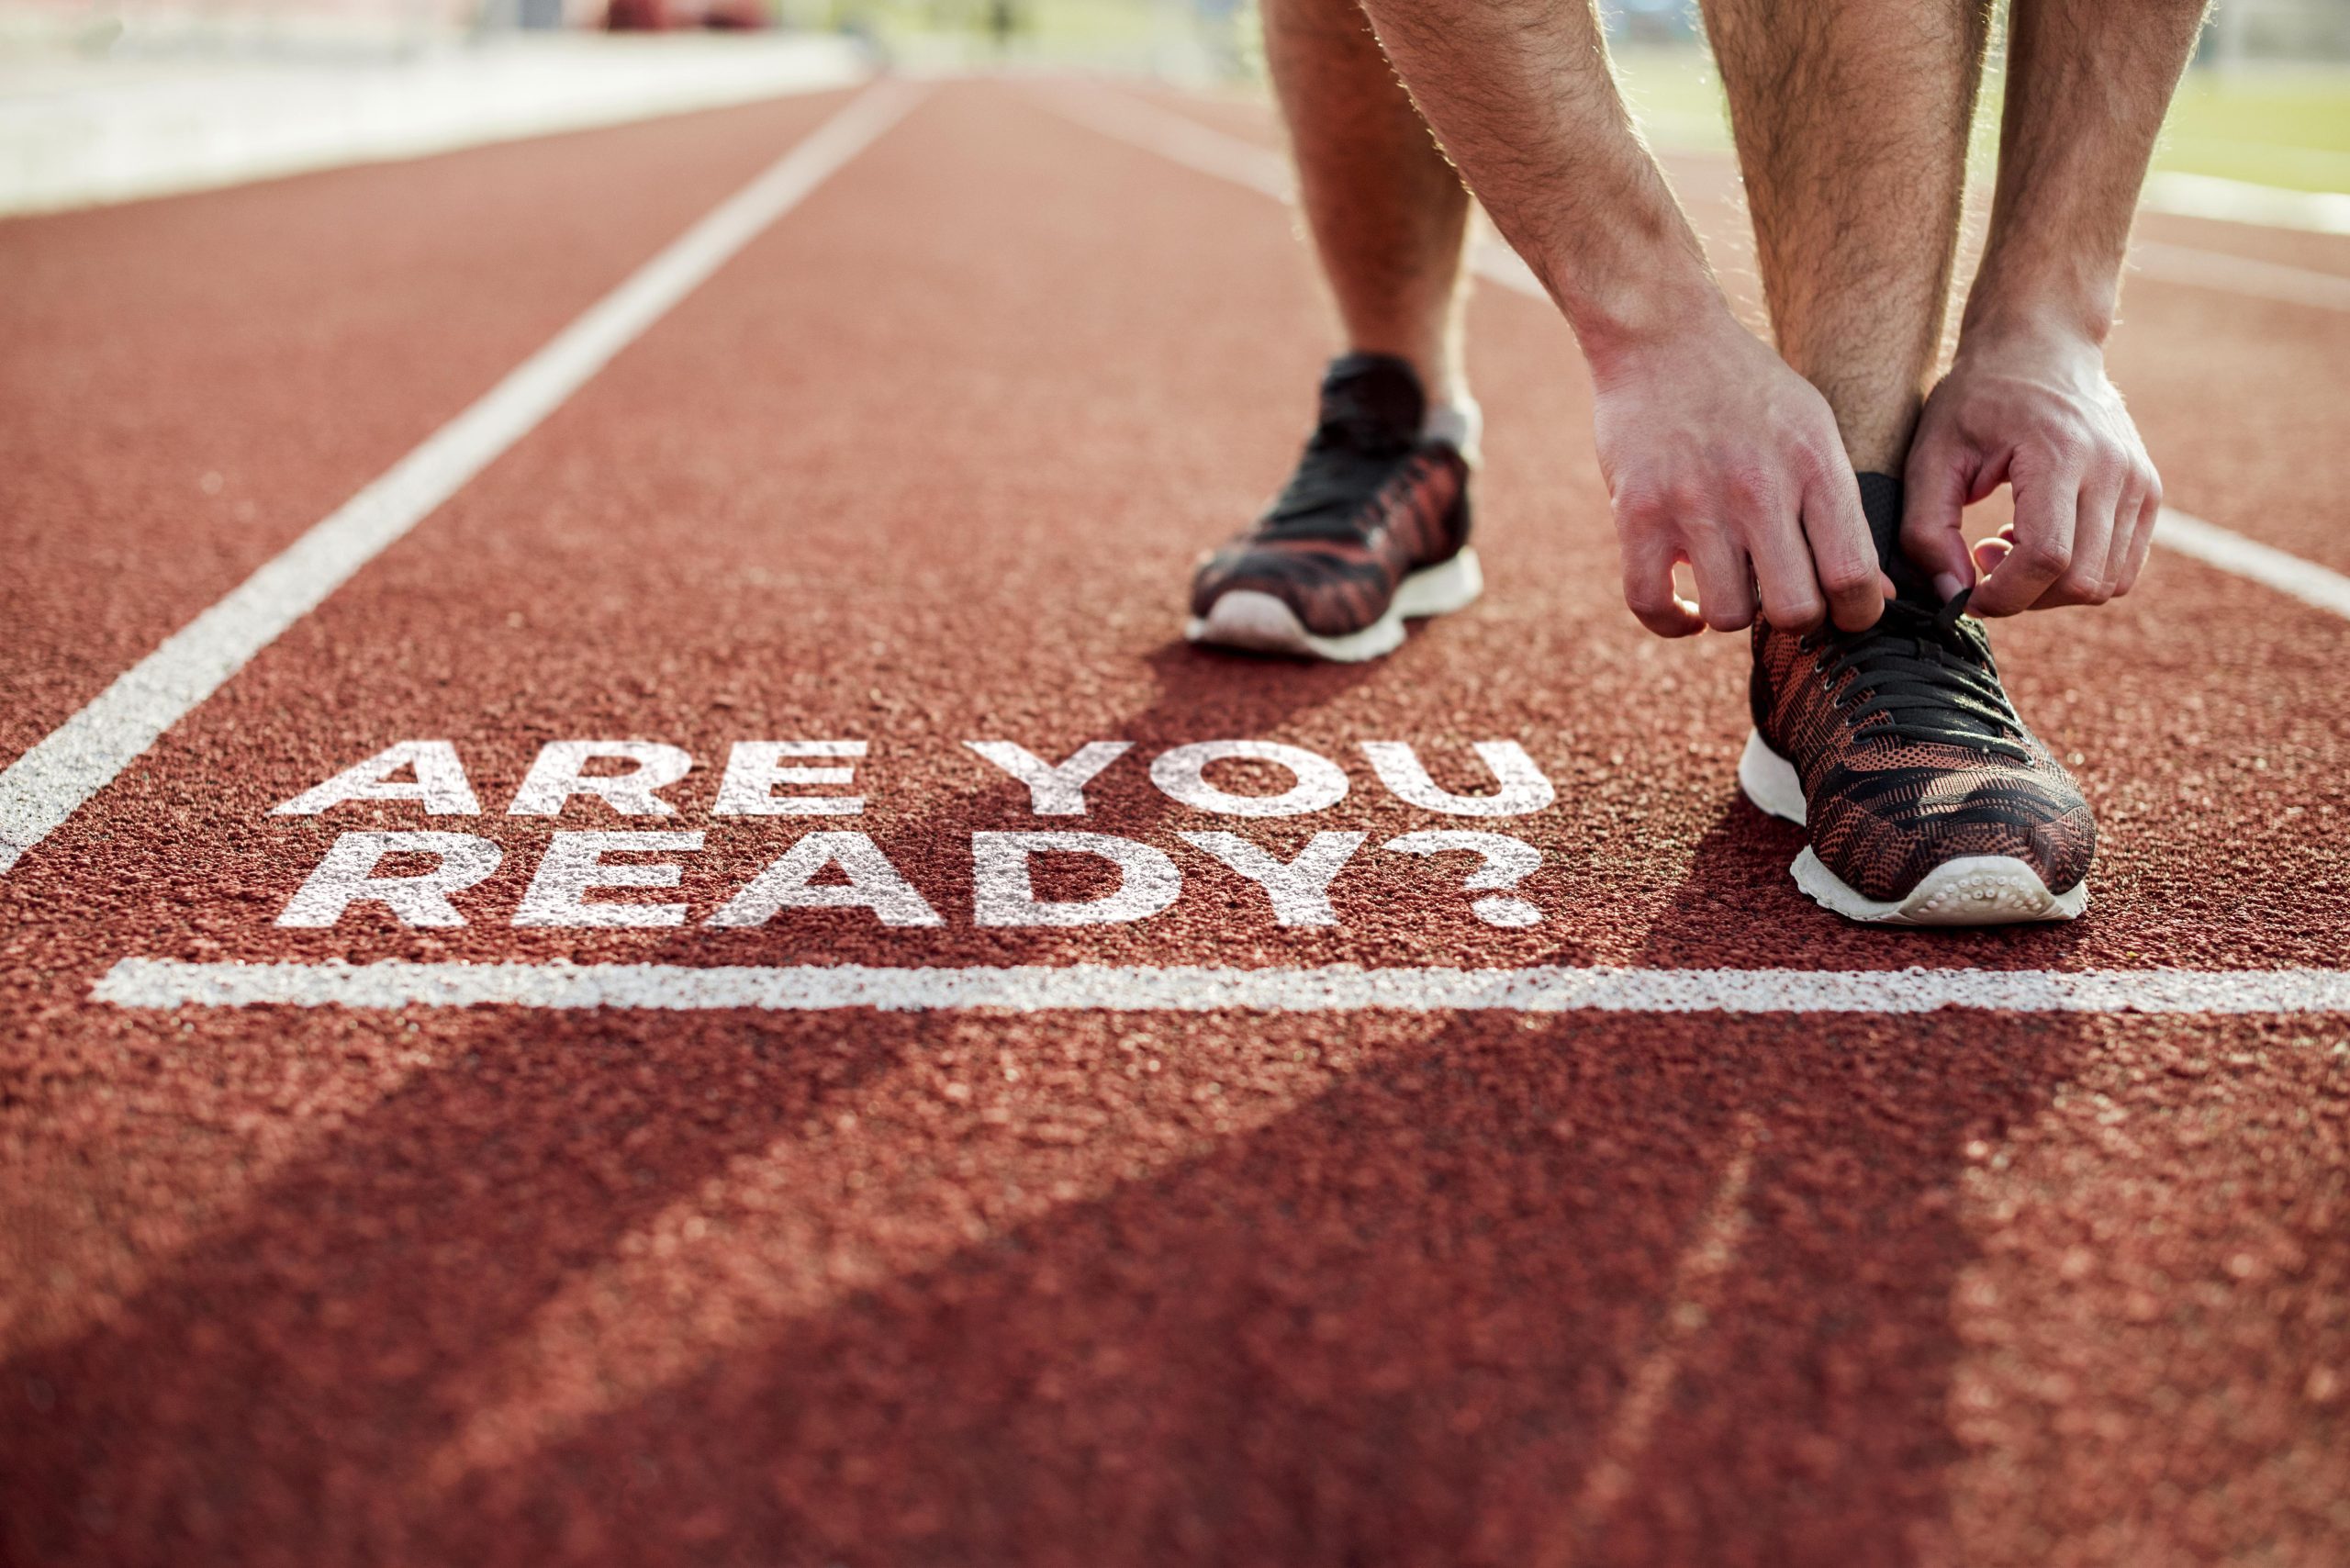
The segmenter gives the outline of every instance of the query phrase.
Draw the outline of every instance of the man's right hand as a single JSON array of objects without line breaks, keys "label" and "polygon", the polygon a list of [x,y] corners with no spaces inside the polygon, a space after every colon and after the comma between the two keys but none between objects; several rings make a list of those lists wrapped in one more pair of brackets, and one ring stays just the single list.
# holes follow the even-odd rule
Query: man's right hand
[{"label": "man's right hand", "polygon": [[[1775,627],[1808,632],[1829,619],[1847,632],[1873,625],[1894,589],[1880,571],[1853,474],[1829,406],[1821,395],[1719,305],[1667,334],[1595,357],[1596,452],[1613,499],[1627,602],[1642,624],[1663,637],[1746,628],[1760,608]],[[1698,596],[1694,605],[1674,592],[1673,571],[1684,559],[1692,567]]]}]

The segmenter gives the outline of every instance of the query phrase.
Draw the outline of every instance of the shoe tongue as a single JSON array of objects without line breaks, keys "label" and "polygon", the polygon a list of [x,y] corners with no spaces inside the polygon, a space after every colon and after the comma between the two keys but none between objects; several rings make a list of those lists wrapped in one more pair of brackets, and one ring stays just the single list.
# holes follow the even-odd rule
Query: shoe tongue
[{"label": "shoe tongue", "polygon": [[1348,353],[1331,362],[1321,386],[1321,418],[1322,423],[1363,426],[1397,443],[1407,444],[1418,438],[1426,415],[1426,398],[1411,364],[1396,356],[1374,353]]},{"label": "shoe tongue", "polygon": [[1901,478],[1878,473],[1861,473],[1856,476],[1863,510],[1871,531],[1880,566],[1894,583],[1899,599],[1929,610],[1940,610],[1941,601],[1928,576],[1911,562],[1900,546],[1899,537],[1903,510],[1904,486]]}]

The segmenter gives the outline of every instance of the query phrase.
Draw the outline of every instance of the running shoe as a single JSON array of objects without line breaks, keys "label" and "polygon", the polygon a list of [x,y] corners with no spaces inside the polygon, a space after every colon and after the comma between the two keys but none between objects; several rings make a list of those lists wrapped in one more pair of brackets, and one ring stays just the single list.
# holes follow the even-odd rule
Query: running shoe
[{"label": "running shoe", "polygon": [[1319,422],[1289,484],[1248,532],[1203,558],[1195,576],[1186,635],[1192,642],[1351,663],[1381,656],[1404,642],[1404,621],[1458,610],[1479,596],[1483,578],[1469,536],[1468,461],[1454,442],[1425,434],[1426,397],[1409,364],[1384,354],[1348,354],[1332,362],[1321,386]]},{"label": "running shoe", "polygon": [[1983,623],[1964,616],[1967,591],[1941,603],[1912,570],[1887,568],[1902,591],[1867,632],[1796,634],[1755,622],[1751,697],[1754,726],[1738,771],[1744,793],[1762,811],[1807,826],[1810,842],[1791,868],[1796,885],[1823,907],[1857,921],[1927,925],[1974,925],[2072,919],[2085,907],[2096,829],[2076,781],[2020,718],[2002,686]]}]

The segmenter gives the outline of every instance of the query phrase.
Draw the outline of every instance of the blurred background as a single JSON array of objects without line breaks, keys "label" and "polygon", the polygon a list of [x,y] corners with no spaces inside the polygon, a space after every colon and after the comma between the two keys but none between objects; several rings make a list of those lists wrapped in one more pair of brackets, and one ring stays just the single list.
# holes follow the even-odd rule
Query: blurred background
[{"label": "blurred background", "polygon": [[[681,110],[845,83],[884,68],[930,74],[971,71],[1138,73],[1225,95],[1263,93],[1253,0],[0,0],[0,213],[47,210]],[[2263,191],[2350,194],[2350,0],[2221,0],[2169,123],[2151,194],[2177,209],[2256,203]],[[1690,0],[1606,0],[1620,76],[1652,140],[1665,150],[1727,146],[1719,96]]]}]

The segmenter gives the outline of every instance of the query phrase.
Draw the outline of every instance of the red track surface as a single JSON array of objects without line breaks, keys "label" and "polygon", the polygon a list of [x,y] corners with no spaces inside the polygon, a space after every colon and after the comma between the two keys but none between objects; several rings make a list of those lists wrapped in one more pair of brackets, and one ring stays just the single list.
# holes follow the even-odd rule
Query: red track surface
[{"label": "red track surface", "polygon": [[[931,1015],[113,1011],[85,998],[117,958],[502,958],[687,962],[1611,963],[1659,966],[2343,967],[2350,910],[2349,623],[2175,556],[2110,610],[2011,622],[1998,635],[2020,706],[2076,758],[2107,834],[2089,915],[2070,926],[1930,938],[1839,926],[1786,881],[1798,837],[1736,800],[1743,642],[1656,643],[1621,611],[1572,347],[1543,307],[1489,289],[1476,308],[1474,369],[1492,424],[1482,506],[1489,597],[1372,669],[1299,668],[1196,654],[1171,635],[1190,557],[1246,517],[1291,456],[1323,343],[1307,274],[1273,205],[1057,118],[1030,89],[944,87],[0,879],[0,1543],[20,1562],[2340,1563],[2350,1548],[2350,1029],[2341,1018]],[[0,398],[9,457],[6,756],[12,755],[436,424],[825,112],[812,100],[0,228],[6,309],[29,318]],[[708,819],[716,766],[735,738],[864,737],[865,829],[949,917],[932,932],[806,911],[755,931],[518,932],[504,924],[553,829],[632,825],[585,801],[561,818],[425,822],[399,806],[272,819],[269,807],[398,738],[453,738],[494,814],[543,740],[602,734],[674,742],[697,756],[670,826],[711,829],[685,879],[697,921],[810,823]],[[1370,781],[1357,742],[1408,738],[1463,788],[1471,740],[1518,738],[1560,785],[1555,808],[1504,825],[1546,849],[1531,930],[1483,928],[1429,863],[1356,862],[1332,933],[1276,928],[1259,892],[1192,856],[1179,904],[1136,926],[988,933],[968,924],[970,832],[1068,824],[1154,841],[1215,825],[1150,790],[1139,759],[1181,740],[1281,739],[1353,764],[1355,792],[1314,819],[1241,825],[1286,853],[1315,827],[1439,827]],[[2350,318],[2142,284],[2116,354],[2179,505],[2337,567]],[[455,825],[510,846],[461,931],[407,931],[371,913],[312,933],[270,923],[340,830]],[[1046,823],[958,743],[998,736],[1058,757],[1089,739],[1133,739],[1079,823]],[[2276,259],[2350,272],[2350,247],[2288,241]]]}]

